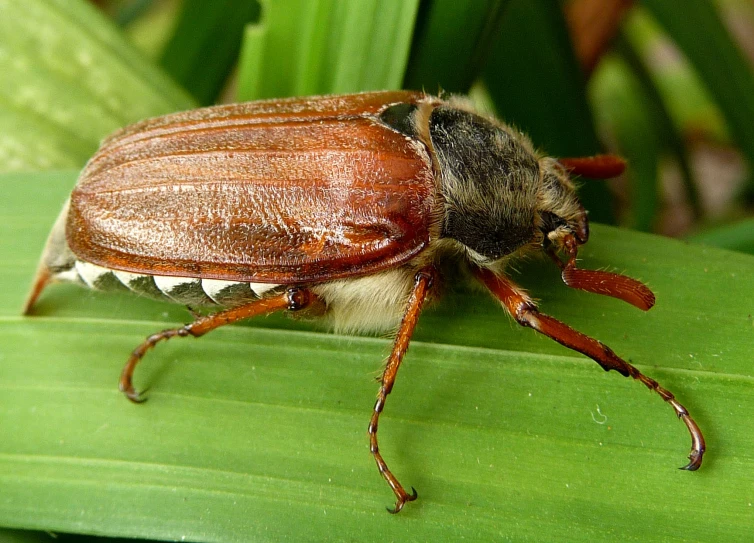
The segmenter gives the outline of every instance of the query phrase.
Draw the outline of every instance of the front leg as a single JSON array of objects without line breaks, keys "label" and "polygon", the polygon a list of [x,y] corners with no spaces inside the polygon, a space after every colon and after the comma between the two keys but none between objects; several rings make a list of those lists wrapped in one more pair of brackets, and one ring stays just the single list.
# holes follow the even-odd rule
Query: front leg
[{"label": "front leg", "polygon": [[641,382],[651,390],[659,394],[663,400],[672,406],[678,416],[685,424],[691,436],[692,442],[689,463],[680,469],[694,471],[700,467],[706,446],[701,430],[683,405],[677,401],[672,393],[659,385],[656,381],[644,375],[636,368],[618,356],[606,345],[575,330],[555,319],[539,312],[535,304],[525,292],[506,277],[500,276],[487,269],[477,268],[473,272],[487,287],[503,305],[515,320],[521,325],[532,328],[569,348],[586,355],[594,360],[607,371],[615,370],[625,376],[629,376]]},{"label": "front leg", "polygon": [[379,451],[377,436],[379,417],[384,408],[386,399],[393,387],[400,364],[408,348],[409,342],[417,323],[421,309],[436,276],[436,270],[432,267],[427,267],[417,273],[413,290],[409,298],[404,316],[394,342],[393,348],[381,378],[381,384],[368,429],[370,441],[370,450],[376,462],[380,473],[390,486],[396,496],[396,503],[394,509],[387,509],[392,513],[398,513],[403,507],[407,501],[414,501],[417,497],[417,492],[412,487],[412,494],[408,493],[390,470]]}]

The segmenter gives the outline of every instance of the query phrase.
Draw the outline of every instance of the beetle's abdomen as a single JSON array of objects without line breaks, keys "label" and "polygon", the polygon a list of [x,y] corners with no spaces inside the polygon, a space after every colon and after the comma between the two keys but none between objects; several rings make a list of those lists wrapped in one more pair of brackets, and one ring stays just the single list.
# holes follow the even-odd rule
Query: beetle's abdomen
[{"label": "beetle's abdomen", "polygon": [[245,282],[132,273],[103,267],[78,258],[68,247],[65,237],[65,228],[69,207],[67,203],[50,234],[41,264],[42,271],[49,276],[48,281],[74,283],[96,290],[105,291],[130,291],[138,295],[193,306],[219,305],[226,306],[235,306],[264,296],[280,288],[279,284]]},{"label": "beetle's abdomen", "polygon": [[[72,283],[99,291],[129,291],[138,295],[194,307],[214,305],[233,307],[278,293],[289,285],[282,284],[216,280],[212,279],[141,274],[110,269],[82,260],[73,253],[66,243],[65,230],[69,208],[67,202],[51,231],[41,259],[39,272],[27,307],[28,311],[44,285],[52,282]],[[325,305],[326,311],[321,315],[323,324],[341,332],[367,332],[378,333],[392,330],[399,324],[407,300],[412,290],[416,267],[407,265],[369,275],[323,282],[310,286]]]},{"label": "beetle's abdomen", "polygon": [[239,282],[185,277],[147,275],[108,269],[76,259],[73,267],[68,273],[74,281],[83,283],[92,289],[105,291],[128,290],[136,294],[156,299],[163,299],[190,306],[205,306],[210,305],[235,306],[259,298],[280,286],[275,284]]}]

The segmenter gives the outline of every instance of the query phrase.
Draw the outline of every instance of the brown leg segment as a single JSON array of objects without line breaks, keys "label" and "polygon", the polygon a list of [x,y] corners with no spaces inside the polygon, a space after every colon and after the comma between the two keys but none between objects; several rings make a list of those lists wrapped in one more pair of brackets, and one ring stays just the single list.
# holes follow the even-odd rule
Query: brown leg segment
[{"label": "brown leg segment", "polygon": [[663,400],[671,405],[680,419],[684,422],[691,436],[692,443],[688,464],[680,469],[694,471],[700,467],[706,447],[701,430],[683,405],[679,403],[671,392],[663,388],[654,380],[644,375],[636,368],[616,355],[609,347],[575,330],[555,319],[539,312],[532,300],[517,286],[506,278],[498,276],[489,270],[477,268],[474,273],[502,303],[507,310],[520,325],[530,327],[567,347],[590,357],[603,367],[606,371],[615,370],[625,376],[629,376],[641,382],[651,390],[659,394]]},{"label": "brown leg segment", "polygon": [[387,396],[392,390],[399,367],[408,347],[412,335],[418,320],[422,305],[436,276],[436,269],[429,267],[417,273],[413,292],[409,298],[406,310],[381,379],[381,384],[368,429],[370,441],[370,450],[376,462],[380,473],[390,486],[396,496],[396,503],[393,509],[388,508],[389,513],[399,513],[407,501],[413,501],[418,497],[415,488],[410,495],[389,469],[387,465],[379,451],[377,436],[379,417],[384,408]]},{"label": "brown leg segment", "polygon": [[296,310],[303,309],[315,300],[316,296],[307,289],[294,287],[279,295],[254,301],[238,307],[225,310],[211,315],[199,317],[192,323],[179,328],[165,330],[151,335],[139,346],[132,353],[122,371],[119,383],[119,388],[131,401],[139,403],[145,400],[134,388],[132,380],[135,368],[147,352],[159,342],[177,336],[181,337],[190,336],[199,337],[219,327],[256,316],[282,310]]}]

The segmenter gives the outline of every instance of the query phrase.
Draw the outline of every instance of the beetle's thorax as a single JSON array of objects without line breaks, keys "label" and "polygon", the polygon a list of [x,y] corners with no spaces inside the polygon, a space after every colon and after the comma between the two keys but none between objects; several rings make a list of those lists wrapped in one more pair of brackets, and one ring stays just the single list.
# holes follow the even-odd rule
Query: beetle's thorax
[{"label": "beetle's thorax", "polygon": [[496,260],[514,252],[534,239],[536,235],[536,206],[538,197],[539,171],[537,159],[527,141],[505,127],[466,110],[442,105],[433,110],[429,121],[430,135],[438,163],[440,188],[445,205],[442,236],[456,240],[472,251],[490,260]]}]

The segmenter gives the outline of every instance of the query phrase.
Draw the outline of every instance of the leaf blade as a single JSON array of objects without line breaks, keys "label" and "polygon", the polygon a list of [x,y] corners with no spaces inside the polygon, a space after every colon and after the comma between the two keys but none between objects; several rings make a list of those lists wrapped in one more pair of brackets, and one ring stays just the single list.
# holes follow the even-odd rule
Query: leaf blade
[{"label": "leaf blade", "polygon": [[668,0],[648,0],[642,3],[660,23],[695,67],[721,110],[738,144],[750,163],[754,163],[754,71],[725,28],[712,2],[705,0],[682,4]]},{"label": "leaf blade", "polygon": [[401,86],[408,57],[418,5],[417,0],[405,2],[400,0],[348,2],[286,0],[265,5],[265,11],[260,24],[247,28],[239,66],[239,100],[334,93],[397,89]]},{"label": "leaf blade", "polygon": [[187,95],[129,45],[113,25],[82,0],[64,2],[59,0],[31,0],[23,3],[6,2],[2,5],[3,15],[0,19],[0,70],[3,74],[0,83],[0,171],[49,169],[81,166],[97,148],[100,139],[117,128],[139,119],[193,106],[193,102]]},{"label": "leaf blade", "polygon": [[[747,478],[754,464],[754,431],[734,414],[752,410],[751,329],[746,299],[752,288],[751,257],[598,226],[583,253],[585,267],[613,266],[649,281],[659,295],[657,307],[645,314],[617,301],[568,290],[557,284],[557,270],[539,261],[523,269],[520,278],[548,312],[607,342],[680,397],[706,432],[711,452],[702,470],[693,474],[677,471],[688,449],[688,435],[661,400],[628,380],[600,371],[595,364],[508,322],[497,305],[484,296],[461,289],[437,308],[426,310],[382,420],[380,448],[403,483],[419,488],[420,500],[400,514],[400,523],[383,511],[392,498],[369,457],[365,432],[380,364],[390,342],[380,338],[348,338],[314,332],[308,326],[271,319],[221,329],[198,341],[172,341],[152,352],[139,371],[136,383],[152,387],[147,405],[130,405],[117,391],[115,382],[124,357],[147,333],[188,318],[183,309],[117,294],[93,294],[71,286],[52,287],[41,298],[36,318],[16,316],[44,234],[66,192],[61,179],[69,174],[0,177],[9,197],[0,208],[3,239],[18,238],[15,247],[3,245],[0,326],[4,340],[0,350],[0,422],[5,437],[0,442],[0,524],[6,526],[201,541],[276,539],[402,538],[410,533],[419,538],[557,538],[566,522],[584,539],[683,541],[688,531],[740,540],[747,533],[753,492]],[[19,189],[30,184],[50,190],[49,199],[31,203]]]},{"label": "leaf blade", "polygon": [[186,88],[201,105],[209,105],[215,102],[236,64],[245,27],[258,21],[261,9],[259,3],[246,0],[227,0],[209,3],[198,0],[186,0],[183,5],[173,34],[162,53],[160,62],[164,69]]}]

